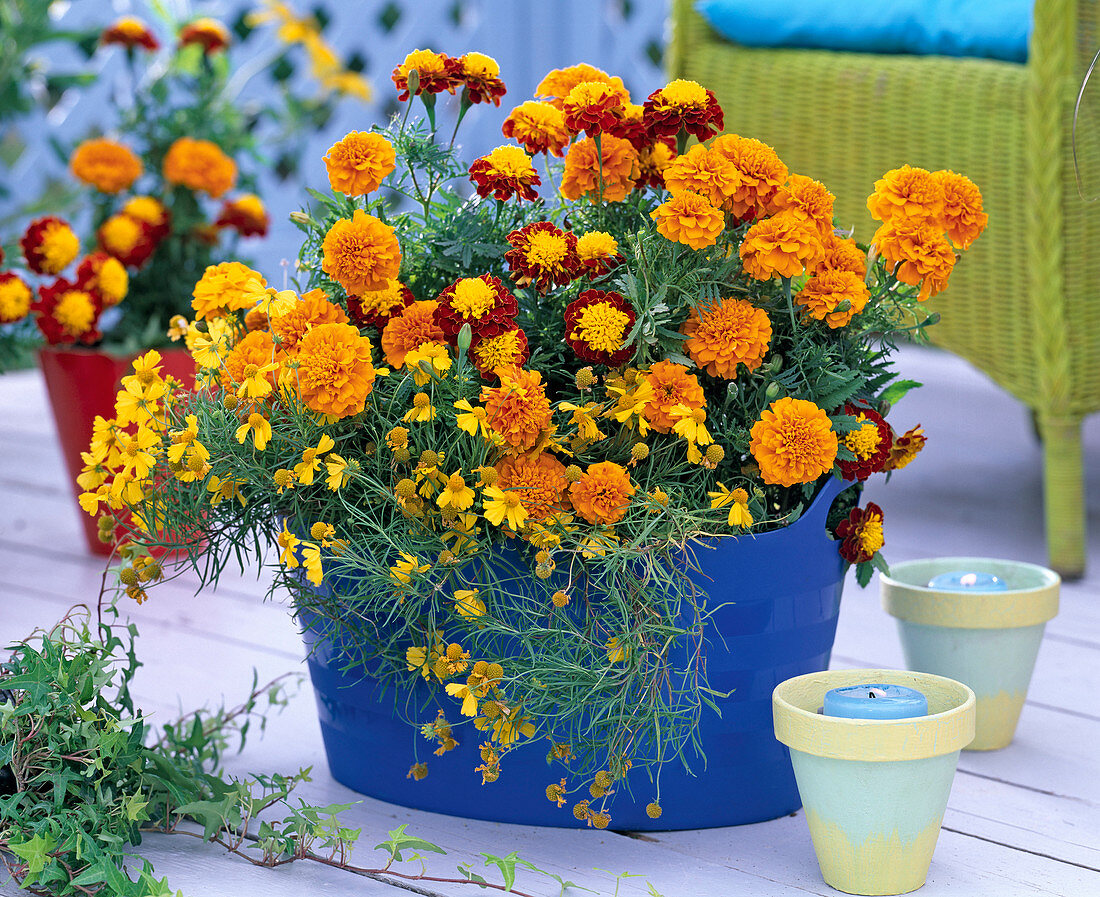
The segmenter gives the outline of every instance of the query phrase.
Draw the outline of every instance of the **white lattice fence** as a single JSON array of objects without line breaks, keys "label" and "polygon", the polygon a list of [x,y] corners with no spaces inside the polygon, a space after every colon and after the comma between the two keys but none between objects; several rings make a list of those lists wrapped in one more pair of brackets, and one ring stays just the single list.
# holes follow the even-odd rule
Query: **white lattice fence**
[{"label": "white lattice fence", "polygon": [[[314,4],[322,7],[331,19],[325,36],[345,57],[358,54],[376,91],[372,103],[345,102],[324,131],[309,138],[302,162],[302,177],[307,185],[324,185],[325,175],[321,158],[331,143],[350,130],[386,120],[396,106],[389,73],[411,48],[426,47],[453,54],[476,49],[497,58],[509,90],[501,109],[477,107],[467,116],[461,140],[470,159],[504,142],[499,128],[509,108],[529,97],[546,71],[583,60],[621,76],[638,102],[662,83],[661,60],[668,0],[292,0],[292,5],[303,11]],[[17,186],[17,198],[26,201],[38,195],[49,179],[63,172],[47,142],[52,133],[72,140],[111,121],[110,112],[104,113],[117,83],[117,54],[97,54],[102,77],[94,89],[84,91],[77,102],[62,102],[49,117],[39,115],[20,126],[27,146],[9,181]],[[300,184],[277,183],[273,177],[264,186],[275,224],[271,235],[256,256],[271,275],[281,258],[292,257],[297,245],[297,231],[286,222],[286,215],[302,202]],[[122,13],[146,14],[143,0],[80,0],[67,6],[58,23],[67,28],[101,25]],[[229,22],[256,3],[242,0],[190,4],[178,0],[167,4],[175,10],[214,15]]]}]

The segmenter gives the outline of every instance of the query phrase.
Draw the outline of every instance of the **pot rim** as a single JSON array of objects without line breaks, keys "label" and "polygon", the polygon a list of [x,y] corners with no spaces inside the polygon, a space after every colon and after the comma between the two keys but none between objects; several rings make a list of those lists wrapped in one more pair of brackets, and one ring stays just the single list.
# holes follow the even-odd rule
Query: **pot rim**
[{"label": "pot rim", "polygon": [[[1021,628],[1045,623],[1058,614],[1061,579],[1057,573],[1039,565],[1011,560],[975,557],[945,557],[916,559],[891,565],[891,574],[880,574],[880,596],[883,609],[899,620],[943,628],[996,629]],[[923,568],[922,577],[959,569],[980,569],[984,567],[999,570],[1009,576],[1015,571],[1036,579],[1036,585],[996,592],[964,592],[934,589],[924,585],[904,581],[904,573]]]},{"label": "pot rim", "polygon": [[[969,687],[958,681],[929,673],[878,669],[854,669],[805,674],[782,682],[773,691],[773,718],[776,738],[791,749],[823,758],[878,762],[924,759],[954,753],[967,746],[975,737],[975,694]],[[928,697],[930,709],[939,708],[927,716],[893,720],[854,719],[825,716],[818,712],[827,690],[872,682],[904,686],[921,690]]]}]

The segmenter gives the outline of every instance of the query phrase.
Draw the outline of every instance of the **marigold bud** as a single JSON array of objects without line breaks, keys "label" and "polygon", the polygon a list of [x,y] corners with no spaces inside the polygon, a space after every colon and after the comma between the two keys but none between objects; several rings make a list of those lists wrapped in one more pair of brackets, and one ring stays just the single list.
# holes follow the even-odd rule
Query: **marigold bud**
[{"label": "marigold bud", "polygon": [[706,452],[706,460],[711,464],[715,465],[721,462],[725,456],[725,451],[723,447],[717,444],[708,445]]},{"label": "marigold bud", "polygon": [[585,390],[591,388],[596,382],[596,378],[591,367],[585,367],[577,371],[575,375],[575,381],[576,385],[579,390]]},{"label": "marigold bud", "polygon": [[767,387],[765,393],[766,398],[769,402],[775,400],[780,395],[781,391],[779,384],[775,382],[770,382]]},{"label": "marigold bud", "polygon": [[650,818],[656,819],[660,817],[663,811],[661,806],[655,801],[648,804],[645,809],[647,814]]},{"label": "marigold bud", "polygon": [[472,330],[469,323],[464,323],[459,331],[456,342],[458,349],[462,352],[468,352],[472,341]]},{"label": "marigold bud", "polygon": [[96,523],[97,527],[100,532],[113,532],[115,525],[114,519],[108,516],[102,516],[97,519]]},{"label": "marigold bud", "polygon": [[113,541],[114,535],[112,530],[108,530],[100,529],[97,534],[99,541],[105,544],[108,544]]},{"label": "marigold bud", "polygon": [[289,213],[289,217],[292,222],[309,226],[317,226],[317,222],[306,212],[300,210],[296,210]]},{"label": "marigold bud", "polygon": [[583,476],[583,472],[579,466],[575,464],[571,464],[566,469],[564,475],[567,482],[572,484],[578,482]]}]

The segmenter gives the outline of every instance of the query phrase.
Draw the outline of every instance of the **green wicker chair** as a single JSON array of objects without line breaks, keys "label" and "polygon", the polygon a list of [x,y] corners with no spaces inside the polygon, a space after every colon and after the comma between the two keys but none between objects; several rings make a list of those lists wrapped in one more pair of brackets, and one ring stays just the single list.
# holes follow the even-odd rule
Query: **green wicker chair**
[{"label": "green wicker chair", "polygon": [[[672,76],[693,79],[714,90],[726,113],[726,128],[771,143],[792,170],[818,178],[837,194],[837,221],[867,238],[875,229],[863,202],[882,173],[905,162],[931,169],[949,168],[972,177],[983,193],[990,226],[953,275],[951,285],[934,305],[943,313],[933,337],[939,344],[970,361],[1032,409],[1044,445],[1046,530],[1050,565],[1067,577],[1081,576],[1085,563],[1085,509],[1081,440],[1082,418],[1100,407],[1100,204],[1083,200],[1076,187],[1071,146],[1073,111],[1079,85],[1097,47],[1099,0],[1042,0],[1036,3],[1034,32],[1026,65],[978,59],[749,48],[733,45],[710,28],[688,0],[673,0],[673,34],[668,57]],[[1089,101],[1079,121],[1077,154],[1081,171],[1093,178],[1100,169],[1100,120]]]}]

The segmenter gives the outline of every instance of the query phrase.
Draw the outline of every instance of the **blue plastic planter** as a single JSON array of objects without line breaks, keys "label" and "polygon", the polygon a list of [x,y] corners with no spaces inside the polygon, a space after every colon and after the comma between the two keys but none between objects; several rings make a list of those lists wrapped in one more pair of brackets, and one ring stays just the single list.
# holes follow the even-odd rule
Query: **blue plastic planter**
[{"label": "blue plastic planter", "polygon": [[[801,806],[788,750],[774,738],[771,701],[773,688],[786,679],[828,668],[846,567],[824,526],[828,509],[846,483],[831,480],[802,518],[790,527],[755,537],[728,538],[697,546],[694,553],[701,571],[691,575],[709,594],[708,608],[725,605],[712,616],[706,649],[708,683],[717,692],[734,692],[719,702],[721,718],[705,707],[699,728],[707,766],[697,759],[693,776],[678,763],[667,763],[661,774],[662,816],[654,821],[644,811],[654,792],[643,769],[631,774],[633,797],[621,787],[611,806],[612,827],[621,830],[666,830],[712,827],[758,822],[788,814]],[[499,781],[484,786],[473,768],[481,764],[476,737],[459,732],[460,746],[441,757],[430,757],[428,777],[416,783],[407,777],[418,738],[422,755],[427,744],[413,726],[393,716],[394,695],[368,676],[341,672],[337,646],[304,620],[304,636],[330,770],[338,781],[363,794],[403,806],[465,817],[513,823],[570,827],[585,825],[546,799],[545,788],[562,774],[545,762],[546,741],[507,754]],[[419,720],[434,717],[436,709],[426,688],[419,686],[396,696]]]}]

